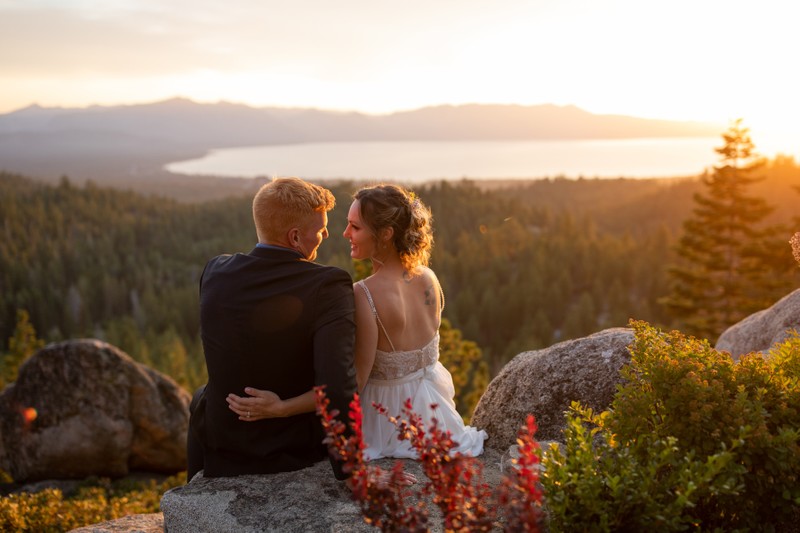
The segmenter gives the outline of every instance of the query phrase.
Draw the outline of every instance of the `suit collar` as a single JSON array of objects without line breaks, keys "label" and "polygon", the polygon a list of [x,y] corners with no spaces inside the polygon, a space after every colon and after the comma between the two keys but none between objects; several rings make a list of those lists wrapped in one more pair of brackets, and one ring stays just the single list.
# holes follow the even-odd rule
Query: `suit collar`
[{"label": "suit collar", "polygon": [[275,246],[262,247],[257,246],[250,251],[248,255],[265,259],[269,258],[274,259],[285,259],[289,260],[294,259],[300,259],[305,260],[305,259],[300,252],[292,249]]}]

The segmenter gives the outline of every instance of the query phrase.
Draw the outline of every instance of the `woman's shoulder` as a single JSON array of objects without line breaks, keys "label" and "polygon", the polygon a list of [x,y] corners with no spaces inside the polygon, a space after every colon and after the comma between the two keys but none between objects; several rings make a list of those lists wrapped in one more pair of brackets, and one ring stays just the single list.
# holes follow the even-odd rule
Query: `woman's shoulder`
[{"label": "woman's shoulder", "polygon": [[376,280],[374,274],[367,277],[354,282],[354,287],[357,286],[367,289],[372,289],[376,288]]},{"label": "woman's shoulder", "polygon": [[417,276],[420,281],[420,290],[424,291],[426,305],[429,305],[435,301],[439,304],[436,307],[436,314],[440,315],[444,307],[444,295],[439,281],[433,270],[428,267],[418,267]]},{"label": "woman's shoulder", "polygon": [[413,278],[416,278],[420,280],[421,284],[425,285],[426,289],[432,285],[438,289],[440,286],[439,281],[434,271],[430,268],[426,266],[419,266],[415,272]]},{"label": "woman's shoulder", "polygon": [[424,280],[432,281],[438,279],[435,273],[430,267],[426,266],[418,265],[415,269],[411,277],[419,277]]},{"label": "woman's shoulder", "polygon": [[357,295],[360,293],[363,297],[372,300],[377,295],[379,295],[384,292],[383,280],[373,274],[354,283],[354,289]]},{"label": "woman's shoulder", "polygon": [[364,279],[358,280],[353,283],[353,287],[355,295],[356,300],[363,299],[371,298],[371,293],[370,289],[367,285],[366,278]]}]

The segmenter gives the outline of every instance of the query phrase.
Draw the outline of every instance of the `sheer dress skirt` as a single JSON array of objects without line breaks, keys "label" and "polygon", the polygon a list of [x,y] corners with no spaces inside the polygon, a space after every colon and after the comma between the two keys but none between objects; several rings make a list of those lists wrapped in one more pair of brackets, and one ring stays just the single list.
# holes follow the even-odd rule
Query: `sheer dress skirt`
[{"label": "sheer dress skirt", "polygon": [[389,352],[377,351],[375,363],[369,379],[361,395],[361,404],[363,415],[363,430],[365,445],[365,459],[369,460],[387,457],[416,459],[417,455],[408,442],[398,440],[398,431],[385,415],[379,413],[372,403],[380,404],[388,410],[387,415],[403,418],[402,409],[407,399],[411,399],[413,412],[421,416],[427,429],[435,418],[441,430],[450,432],[457,445],[454,451],[473,456],[481,455],[487,435],[485,431],[465,425],[455,406],[454,399],[455,392],[452,377],[449,372],[438,360],[439,333],[426,346],[418,350]]}]

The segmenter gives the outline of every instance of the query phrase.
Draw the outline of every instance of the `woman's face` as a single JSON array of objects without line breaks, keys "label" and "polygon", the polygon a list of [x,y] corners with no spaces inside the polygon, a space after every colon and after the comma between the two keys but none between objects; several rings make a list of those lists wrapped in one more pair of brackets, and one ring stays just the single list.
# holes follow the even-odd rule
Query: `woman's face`
[{"label": "woman's face", "polygon": [[371,231],[363,224],[360,213],[360,204],[359,200],[355,200],[352,204],[349,210],[347,219],[348,223],[344,232],[343,236],[349,240],[351,248],[350,254],[352,258],[361,260],[371,258],[375,249],[375,239]]}]

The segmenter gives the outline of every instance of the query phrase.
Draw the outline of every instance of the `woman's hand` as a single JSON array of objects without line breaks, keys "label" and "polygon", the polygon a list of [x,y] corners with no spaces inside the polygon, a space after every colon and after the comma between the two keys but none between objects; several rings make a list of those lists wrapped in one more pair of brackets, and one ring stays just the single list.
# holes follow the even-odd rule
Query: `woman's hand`
[{"label": "woman's hand", "polygon": [[243,397],[233,394],[229,394],[226,399],[230,409],[234,412],[239,415],[239,420],[250,422],[272,418],[278,418],[287,416],[284,403],[278,395],[273,392],[246,387],[244,392],[249,396]]},{"label": "woman's hand", "polygon": [[413,474],[403,471],[396,479],[392,471],[387,471],[379,468],[377,469],[370,469],[368,475],[370,478],[371,482],[381,489],[385,489],[391,487],[403,487],[412,485],[417,483],[417,478]]}]

